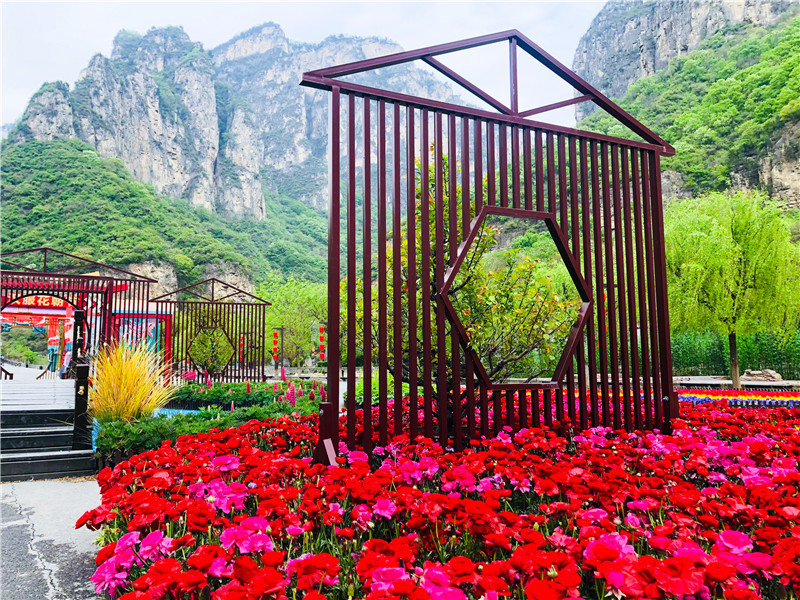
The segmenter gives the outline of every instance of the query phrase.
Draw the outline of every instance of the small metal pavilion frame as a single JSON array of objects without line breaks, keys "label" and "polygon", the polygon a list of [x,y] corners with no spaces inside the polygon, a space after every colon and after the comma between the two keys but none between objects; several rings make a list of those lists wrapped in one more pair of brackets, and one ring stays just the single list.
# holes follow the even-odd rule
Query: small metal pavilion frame
[{"label": "small metal pavilion frame", "polygon": [[143,330],[146,322],[154,317],[148,314],[148,301],[151,284],[157,283],[153,279],[51,248],[42,247],[28,250],[1,252],[0,257],[0,294],[2,298],[2,310],[28,296],[52,296],[60,298],[72,306],[85,326],[83,352],[90,355],[103,344],[118,339],[122,333]]},{"label": "small metal pavilion frame", "polygon": [[[669,144],[518,31],[513,30],[307,72],[300,85],[330,91],[329,139],[330,167],[328,314],[329,333],[328,400],[321,418],[319,450],[337,448],[340,354],[347,368],[347,445],[371,451],[374,431],[382,446],[391,434],[425,435],[460,450],[470,439],[495,433],[507,424],[517,428],[569,420],[580,428],[599,425],[629,429],[668,428],[679,407],[672,386],[661,192],[660,157],[675,154]],[[591,299],[590,313],[571,351],[565,354],[561,381],[530,384],[526,390],[498,389],[475,375],[476,363],[463,333],[448,315],[445,283],[475,223],[471,217],[486,206],[547,215],[569,243],[567,262],[588,285]],[[490,105],[496,112],[366,86],[343,77],[420,60]],[[507,44],[511,103],[504,104],[438,60],[442,55],[496,43]],[[536,108],[521,109],[518,98],[518,52],[525,52],[574,89],[575,97]],[[531,120],[536,115],[589,100],[628,128],[638,141]],[[401,229],[411,241],[419,230],[423,239],[421,263],[417,264],[415,248],[409,247],[408,279],[404,281],[399,262]],[[451,393],[462,400],[450,406],[436,398],[448,382],[436,365],[451,364],[453,373],[461,373],[462,352],[467,374],[452,383]],[[410,386],[408,409],[394,402],[394,429],[389,430],[388,373],[394,374],[394,398],[401,398],[404,379]],[[356,305],[361,296],[365,315],[377,309],[377,332],[368,318],[363,322],[363,345],[357,347]],[[357,407],[355,395],[355,356],[364,356],[364,401]],[[377,422],[372,418],[371,378],[379,379]],[[420,181],[436,180],[433,193],[424,184],[417,199],[415,189],[417,159]],[[408,325],[408,351],[404,354],[399,324],[405,315]],[[372,309],[371,285],[373,267],[377,272],[378,306]],[[341,325],[340,279],[344,279],[346,319]],[[435,195],[435,227],[429,227],[428,201]],[[373,373],[372,338],[377,338],[377,373]],[[387,243],[392,246],[395,263],[386,267]],[[436,239],[433,274],[428,239]],[[423,213],[421,219],[410,218],[419,199]],[[347,336],[346,348],[337,348],[342,327]],[[360,407],[365,417],[360,430],[355,417]],[[407,417],[423,411],[423,423]],[[436,332],[437,347],[431,347],[432,331]],[[445,206],[454,217],[445,222]],[[396,301],[388,302],[387,285]],[[417,339],[418,321],[424,334]],[[341,218],[347,225],[342,237]],[[376,218],[377,232],[369,225]]]},{"label": "small metal pavilion frame", "polygon": [[[185,371],[196,371],[198,375],[213,381],[265,381],[267,356],[266,337],[266,312],[271,303],[214,277],[151,299],[159,312],[171,315],[171,327],[165,338],[165,362],[172,366],[172,377],[178,381]],[[203,331],[222,331],[232,350],[232,355],[221,370],[209,373],[193,356],[191,349],[199,334]]]}]

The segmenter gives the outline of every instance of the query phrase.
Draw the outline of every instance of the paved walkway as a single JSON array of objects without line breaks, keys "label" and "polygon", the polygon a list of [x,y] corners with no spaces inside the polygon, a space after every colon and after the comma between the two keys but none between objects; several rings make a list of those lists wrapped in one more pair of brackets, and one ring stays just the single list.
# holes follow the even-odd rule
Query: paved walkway
[{"label": "paved walkway", "polygon": [[0,597],[17,600],[97,600],[89,578],[95,569],[94,558],[99,549],[94,542],[98,533],[86,529],[74,530],[75,521],[86,511],[97,506],[100,501],[99,487],[93,477],[87,478],[6,483],[0,484]]}]

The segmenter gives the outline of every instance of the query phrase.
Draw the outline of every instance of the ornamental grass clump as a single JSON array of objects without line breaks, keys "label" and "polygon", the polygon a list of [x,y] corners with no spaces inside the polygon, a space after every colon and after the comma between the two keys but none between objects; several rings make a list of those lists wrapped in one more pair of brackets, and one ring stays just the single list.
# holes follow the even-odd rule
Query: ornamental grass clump
[{"label": "ornamental grass clump", "polygon": [[124,343],[114,343],[101,349],[97,355],[90,391],[89,414],[102,424],[113,421],[131,421],[150,416],[158,409],[168,404],[175,392],[175,388],[169,381],[156,353],[150,350],[144,344],[132,345]]}]

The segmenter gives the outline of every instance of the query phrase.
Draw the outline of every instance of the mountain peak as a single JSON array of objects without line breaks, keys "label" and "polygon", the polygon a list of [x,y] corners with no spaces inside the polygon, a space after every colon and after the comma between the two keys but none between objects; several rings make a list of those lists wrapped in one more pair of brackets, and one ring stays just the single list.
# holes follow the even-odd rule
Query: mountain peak
[{"label": "mountain peak", "polygon": [[212,50],[212,54],[217,65],[223,62],[235,60],[258,54],[264,54],[277,48],[283,52],[289,52],[289,43],[283,30],[277,23],[268,22],[252,28],[236,36]]},{"label": "mountain peak", "polygon": [[127,61],[148,71],[160,71],[175,64],[184,56],[195,49],[202,49],[202,45],[198,42],[193,42],[180,26],[165,26],[167,27],[152,28],[144,35],[128,30],[122,30],[114,37],[111,59]]}]

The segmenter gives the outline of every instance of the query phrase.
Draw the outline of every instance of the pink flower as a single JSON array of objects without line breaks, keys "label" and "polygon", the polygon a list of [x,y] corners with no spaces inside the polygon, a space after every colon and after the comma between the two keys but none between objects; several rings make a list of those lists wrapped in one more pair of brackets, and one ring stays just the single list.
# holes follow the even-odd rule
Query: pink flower
[{"label": "pink flower", "polygon": [[118,541],[115,550],[115,554],[122,554],[127,550],[134,547],[139,541],[141,536],[139,532],[134,531],[123,535]]},{"label": "pink flower", "polygon": [[450,579],[445,568],[435,566],[425,569],[421,582],[421,586],[429,593],[434,600],[466,600],[467,598],[463,591],[450,585]]},{"label": "pink flower", "polygon": [[396,505],[392,501],[388,499],[383,498],[376,501],[373,511],[373,515],[385,517],[387,519],[391,519],[396,509]]},{"label": "pink flower", "polygon": [[162,531],[156,530],[147,535],[142,541],[139,551],[139,555],[145,560],[156,561],[168,555],[169,544],[173,538],[165,537]]},{"label": "pink flower", "polygon": [[387,567],[375,569],[372,573],[372,577],[373,581],[371,589],[374,591],[382,591],[391,589],[392,585],[395,581],[408,580],[409,576],[405,570],[401,568]]},{"label": "pink flower", "polygon": [[359,451],[354,451],[349,454],[348,461],[351,464],[357,461],[368,461],[368,456],[365,452]]},{"label": "pink flower", "polygon": [[735,555],[743,555],[752,550],[753,546],[751,538],[747,535],[741,532],[732,530],[726,530],[719,533],[718,537],[715,544],[715,549],[719,552],[729,552]]},{"label": "pink flower", "polygon": [[212,465],[218,469],[223,472],[234,470],[239,467],[239,461],[238,457],[229,455],[222,456],[216,457],[212,460]]},{"label": "pink flower", "polygon": [[291,536],[297,536],[301,535],[305,532],[304,531],[301,527],[294,525],[289,525],[286,529],[286,533]]},{"label": "pink flower", "polygon": [[637,556],[635,549],[628,543],[628,539],[624,536],[617,533],[605,534],[598,539],[590,542],[584,551],[584,558],[588,561],[595,565],[604,561],[614,561],[618,559],[630,559],[635,560]]}]

